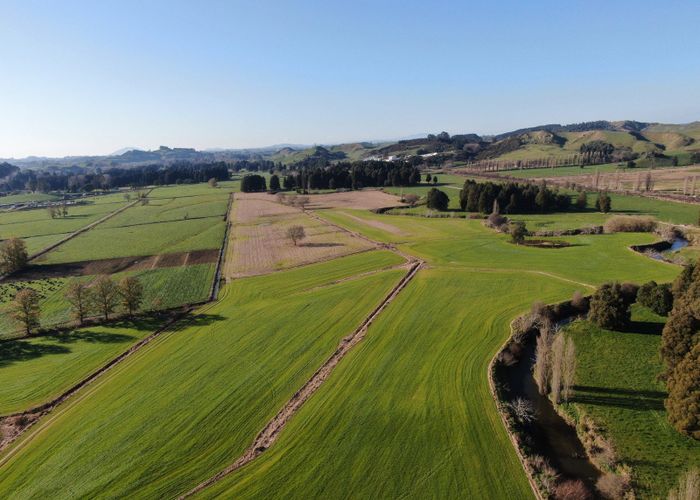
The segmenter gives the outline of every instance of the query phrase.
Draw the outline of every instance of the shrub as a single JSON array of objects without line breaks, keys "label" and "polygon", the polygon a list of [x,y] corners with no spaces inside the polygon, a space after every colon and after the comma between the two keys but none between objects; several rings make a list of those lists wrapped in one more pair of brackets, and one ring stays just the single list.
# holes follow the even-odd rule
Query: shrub
[{"label": "shrub", "polygon": [[604,223],[604,230],[606,233],[627,232],[653,232],[656,228],[656,222],[652,217],[636,216],[612,216]]},{"label": "shrub", "polygon": [[511,241],[516,244],[520,244],[520,243],[524,242],[526,236],[527,236],[528,232],[526,228],[525,223],[521,222],[515,222],[510,225],[509,230],[511,237]]},{"label": "shrub", "polygon": [[556,486],[554,490],[554,498],[558,500],[587,500],[593,497],[581,480],[568,480],[570,481],[565,481]]},{"label": "shrub", "polygon": [[603,497],[610,499],[616,499],[623,498],[630,489],[630,480],[629,476],[610,473],[608,473],[601,476],[596,483],[596,487]]},{"label": "shrub", "polygon": [[571,304],[572,306],[577,312],[582,313],[588,311],[589,301],[581,292],[577,290],[574,293],[572,297]]},{"label": "shrub", "polygon": [[488,216],[487,221],[487,226],[494,228],[499,228],[506,225],[508,219],[502,215],[495,213],[493,213]]},{"label": "shrub", "polygon": [[447,211],[449,203],[449,198],[446,193],[436,188],[431,188],[427,194],[427,204],[428,208],[440,211]]},{"label": "shrub", "polygon": [[651,281],[641,286],[637,293],[637,302],[653,311],[657,314],[666,316],[671,311],[673,304],[673,296],[670,289],[670,286],[665,284],[659,285],[655,281]]},{"label": "shrub", "polygon": [[625,298],[620,283],[607,283],[598,288],[595,293],[591,296],[590,302],[589,319],[600,327],[608,329],[620,329],[625,327],[630,321],[630,311],[629,304]]}]

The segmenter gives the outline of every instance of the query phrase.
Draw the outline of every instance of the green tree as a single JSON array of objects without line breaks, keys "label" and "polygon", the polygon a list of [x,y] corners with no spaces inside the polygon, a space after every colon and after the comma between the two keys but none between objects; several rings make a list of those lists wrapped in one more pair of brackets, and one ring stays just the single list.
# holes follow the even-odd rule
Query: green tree
[{"label": "green tree", "polygon": [[40,314],[39,295],[34,289],[25,288],[17,292],[10,307],[10,313],[13,319],[22,325],[27,335],[30,335],[34,330],[40,326]]},{"label": "green tree", "polygon": [[427,173],[429,174],[426,174],[425,182],[428,183],[430,183],[432,179],[432,178],[431,174]]},{"label": "green tree", "polygon": [[622,329],[630,322],[630,310],[629,303],[625,299],[623,290],[619,283],[607,283],[600,286],[593,294],[590,300],[589,319],[602,328],[609,329]]},{"label": "green tree", "polygon": [[663,328],[661,343],[661,355],[666,367],[666,374],[672,373],[676,366],[697,342],[697,334],[700,324],[694,315],[691,309],[685,300],[681,299],[676,304]]},{"label": "green tree", "polygon": [[431,188],[427,194],[427,206],[428,208],[440,211],[447,211],[449,204],[449,198],[446,193],[436,188]]},{"label": "green tree", "polygon": [[11,238],[3,243],[0,249],[0,272],[7,274],[15,272],[23,268],[27,265],[29,258],[25,241],[18,238]]},{"label": "green tree", "polygon": [[680,361],[671,374],[668,381],[668,398],[664,401],[670,423],[680,432],[700,441],[700,344],[696,344],[690,352]]},{"label": "green tree", "polygon": [[143,301],[143,286],[138,278],[130,276],[127,276],[120,280],[118,290],[122,305],[131,317],[140,307]]},{"label": "green tree", "polygon": [[270,178],[270,184],[269,182],[270,191],[276,192],[280,190],[280,184],[279,177],[277,174],[273,174]]},{"label": "green tree", "polygon": [[576,204],[576,208],[579,210],[584,210],[587,208],[588,202],[587,198],[587,194],[585,191],[581,191],[578,195],[577,197]]},{"label": "green tree", "polygon": [[673,304],[673,297],[669,285],[664,284],[660,285],[653,280],[641,286],[637,293],[637,302],[653,311],[657,314],[666,316],[671,311]]}]

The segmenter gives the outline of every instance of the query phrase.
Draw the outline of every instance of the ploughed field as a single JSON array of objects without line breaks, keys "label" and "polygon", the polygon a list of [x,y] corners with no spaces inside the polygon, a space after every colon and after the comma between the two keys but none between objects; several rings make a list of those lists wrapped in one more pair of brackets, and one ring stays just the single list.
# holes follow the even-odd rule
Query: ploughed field
[{"label": "ploughed field", "polygon": [[[308,400],[282,426],[277,440],[250,462],[198,492],[197,496],[235,498],[330,498],[349,495],[368,498],[528,498],[533,494],[499,416],[487,382],[487,365],[509,334],[509,323],[536,301],[555,302],[610,280],[670,282],[681,268],[634,253],[627,247],[656,240],[651,234],[621,234],[564,237],[572,246],[555,250],[511,245],[507,236],[486,229],[479,220],[374,214],[351,206],[363,193],[326,194],[308,204],[312,214],[279,203],[272,194],[235,195],[224,269],[225,284],[217,301],[204,305],[122,361],[33,425],[0,455],[0,493],[22,498],[45,496],[56,498],[109,496],[178,497],[230,466],[245,454],[258,434],[406,275],[406,259],[421,259],[425,264],[367,328],[366,337],[348,352]],[[201,185],[154,189],[147,205],[136,205],[47,255],[43,263],[54,265],[216,248],[212,234],[223,236],[228,196]],[[77,332],[73,344],[47,337],[16,348],[16,357],[0,367],[0,381],[7,380],[5,413],[35,405],[66,388],[121,347],[135,343],[154,327],[122,324]],[[286,226],[303,225],[308,237],[295,247],[286,237]],[[571,227],[598,222],[599,216],[576,215]],[[153,240],[121,242],[123,235],[149,234]],[[90,335],[112,335],[114,342],[89,342]],[[115,245],[102,244],[99,231],[113,235]],[[62,374],[50,383],[37,383],[59,368]],[[562,227],[571,214],[550,214]],[[170,293],[165,281],[148,287]],[[398,205],[397,199],[389,196],[386,206]],[[169,272],[164,266],[147,272]]]}]

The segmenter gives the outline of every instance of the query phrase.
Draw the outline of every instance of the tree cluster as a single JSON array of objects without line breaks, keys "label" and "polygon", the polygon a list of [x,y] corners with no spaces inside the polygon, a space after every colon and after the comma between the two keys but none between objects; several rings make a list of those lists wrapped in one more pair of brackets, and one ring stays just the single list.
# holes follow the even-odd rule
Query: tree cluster
[{"label": "tree cluster", "polygon": [[241,192],[263,192],[267,190],[265,177],[257,174],[248,174],[243,177],[241,183]]},{"label": "tree cluster", "polygon": [[23,170],[0,182],[0,190],[9,191],[25,189],[44,192],[59,190],[70,192],[88,192],[98,189],[106,189],[131,186],[140,186],[206,182],[212,178],[221,181],[229,179],[228,165],[224,162],[201,163],[179,162],[167,165],[159,164],[139,166],[127,168],[111,168],[103,170],[99,168],[92,170],[78,168],[79,174],[73,169],[68,169],[64,172]]},{"label": "tree cluster", "polygon": [[678,431],[699,440],[700,438],[700,265],[690,265],[685,268],[672,284],[673,306],[662,333],[661,355],[665,365],[665,377],[667,382],[668,394],[665,404],[670,422]]},{"label": "tree cluster", "polygon": [[621,284],[616,282],[603,284],[593,293],[590,299],[590,306],[588,316],[589,320],[602,328],[613,330],[620,330],[625,328],[629,324],[631,316],[630,307],[636,298],[637,292],[636,286],[629,284]]},{"label": "tree cluster", "polygon": [[510,214],[521,213],[543,213],[555,211],[568,211],[571,207],[571,197],[550,189],[543,183],[538,185],[530,184],[508,183],[504,184],[491,182],[479,183],[469,179],[465,182],[460,194],[460,205],[462,209],[471,212],[489,213],[495,200],[503,209],[504,213]]},{"label": "tree cluster", "polygon": [[[331,165],[301,168],[285,176],[283,180],[284,190],[347,189],[359,189],[365,187],[410,186],[419,184],[421,179],[420,171],[408,162],[361,161],[363,162],[342,162]],[[298,168],[297,163],[289,168]]]},{"label": "tree cluster", "polygon": [[427,194],[427,208],[440,211],[447,211],[449,204],[449,198],[446,193],[436,188],[431,188]]},{"label": "tree cluster", "polygon": [[670,312],[673,306],[673,296],[670,285],[666,284],[658,284],[654,281],[650,281],[641,286],[637,293],[637,302],[642,305],[648,308],[657,314],[665,316]]}]

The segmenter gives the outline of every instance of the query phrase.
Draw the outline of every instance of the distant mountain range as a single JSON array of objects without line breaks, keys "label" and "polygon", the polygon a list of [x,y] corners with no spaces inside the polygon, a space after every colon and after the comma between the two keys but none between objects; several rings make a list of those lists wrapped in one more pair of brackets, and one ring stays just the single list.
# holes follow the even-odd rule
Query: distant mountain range
[{"label": "distant mountain range", "polygon": [[171,148],[164,146],[150,152],[127,146],[107,156],[75,156],[60,158],[29,157],[21,159],[0,159],[0,163],[4,162],[24,168],[47,169],[60,169],[68,167],[97,168],[125,167],[155,163],[169,164],[181,161],[198,162],[252,160],[270,160],[287,164],[310,158],[317,158],[330,161],[372,159],[390,159],[415,155],[440,155],[443,161],[470,161],[488,159],[529,159],[566,156],[578,153],[582,145],[595,141],[608,144],[622,157],[681,155],[700,151],[700,121],[684,124],[669,124],[628,121],[596,121],[565,125],[549,124],[525,128],[491,136],[472,134],[449,135],[445,133],[414,136],[399,140],[362,142],[317,146],[293,144],[278,144],[261,148],[196,150],[192,148]]}]

